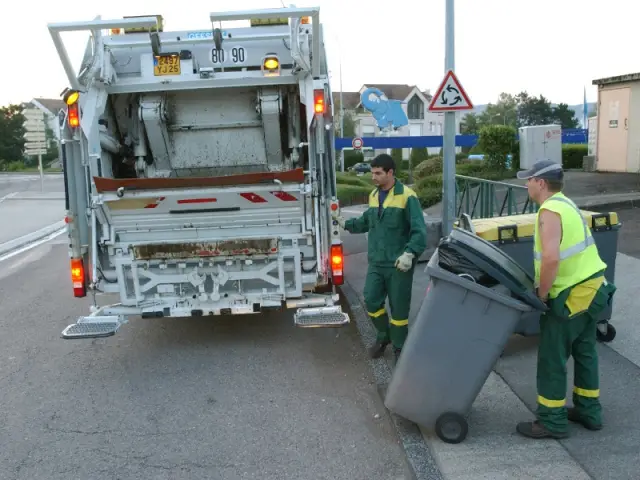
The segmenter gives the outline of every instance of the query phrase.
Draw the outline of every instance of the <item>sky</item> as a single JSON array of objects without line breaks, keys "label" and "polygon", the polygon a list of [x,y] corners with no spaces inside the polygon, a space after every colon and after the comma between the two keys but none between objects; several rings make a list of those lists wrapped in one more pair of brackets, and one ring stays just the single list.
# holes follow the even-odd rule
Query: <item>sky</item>
[{"label": "sky", "polygon": [[[640,71],[640,62],[635,54],[638,38],[635,32],[640,11],[637,0],[609,0],[605,2],[589,2],[574,0],[455,0],[455,72],[475,105],[496,101],[501,91],[516,94],[524,89],[533,95],[543,95],[554,103],[582,104],[585,86],[589,103],[597,100],[597,89],[591,83],[593,79]],[[340,90],[340,66],[344,91],[357,91],[363,84],[384,83],[416,84],[423,90],[436,90],[444,75],[445,0],[378,2],[361,2],[342,0],[299,0],[295,6],[320,6],[320,20],[324,24],[333,91]],[[0,44],[14,52],[14,74],[4,70],[0,91],[0,105],[28,101],[35,97],[57,98],[68,83],[47,28],[48,23],[66,21],[120,18],[128,15],[163,14],[166,30],[200,30],[210,28],[209,11],[282,7],[281,0],[235,0],[228,2],[211,2],[187,0],[111,0],[101,3],[59,0],[55,2],[40,2],[36,9],[30,1],[13,2],[11,10],[6,9],[1,21]],[[62,34],[74,66],[79,67],[88,32]]]}]

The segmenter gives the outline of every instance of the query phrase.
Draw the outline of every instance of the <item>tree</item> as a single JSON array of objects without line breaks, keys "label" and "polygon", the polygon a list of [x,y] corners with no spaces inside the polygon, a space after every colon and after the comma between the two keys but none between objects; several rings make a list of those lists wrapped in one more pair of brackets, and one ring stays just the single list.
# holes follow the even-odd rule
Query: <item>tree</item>
[{"label": "tree", "polygon": [[[352,115],[348,111],[344,111],[343,130],[343,138],[352,138],[356,136],[355,122]],[[336,137],[341,137],[340,126],[340,110],[338,104],[336,112],[337,113],[334,118],[334,128]]]},{"label": "tree", "polygon": [[8,105],[10,106],[0,108],[0,167],[4,161],[7,163],[15,161],[20,161],[23,157],[24,146],[26,141],[24,137],[26,130],[24,126],[25,120],[23,113],[23,107],[19,105]]},{"label": "tree", "polygon": [[555,118],[551,104],[542,94],[538,97],[532,97],[526,92],[521,92],[516,97],[518,104],[518,127],[526,126],[543,125],[554,123]]},{"label": "tree", "polygon": [[460,125],[460,133],[463,135],[474,135],[478,134],[480,128],[478,116],[473,113],[467,113],[462,119]]},{"label": "tree", "polygon": [[516,127],[517,121],[517,111],[518,103],[515,96],[502,92],[499,97],[498,100],[495,104],[489,103],[484,111],[479,117],[479,126],[481,127],[489,125],[503,125]]},{"label": "tree", "polygon": [[482,128],[479,135],[478,145],[484,154],[488,165],[494,170],[503,171],[507,169],[507,156],[515,151],[517,142],[516,138],[517,132],[514,127],[502,125],[490,125]]},{"label": "tree", "polygon": [[553,109],[553,113],[554,123],[560,124],[562,129],[571,129],[578,128],[580,124],[579,120],[577,119],[573,110],[569,109],[568,105],[564,103],[560,103],[555,107]]}]

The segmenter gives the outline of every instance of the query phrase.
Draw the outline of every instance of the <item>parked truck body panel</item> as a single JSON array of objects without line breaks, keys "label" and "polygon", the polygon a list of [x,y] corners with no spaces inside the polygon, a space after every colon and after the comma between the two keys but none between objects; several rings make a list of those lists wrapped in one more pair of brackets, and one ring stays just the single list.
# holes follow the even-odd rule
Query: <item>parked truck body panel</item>
[{"label": "parked truck body panel", "polygon": [[[89,338],[111,335],[131,316],[171,317],[255,313],[284,306],[295,309],[294,322],[300,326],[340,326],[350,319],[340,308],[337,288],[344,280],[342,244],[339,230],[329,213],[339,208],[336,195],[335,164],[331,94],[318,9],[283,9],[213,13],[211,21],[251,19],[251,27],[172,32],[163,32],[161,17],[141,17],[48,25],[71,85],[63,95],[69,107],[61,125],[61,153],[64,164],[71,273],[75,296],[116,294],[120,301],[114,305],[94,305],[91,313],[65,329],[63,338]],[[60,33],[75,30],[93,31],[78,76],[72,71]]]}]

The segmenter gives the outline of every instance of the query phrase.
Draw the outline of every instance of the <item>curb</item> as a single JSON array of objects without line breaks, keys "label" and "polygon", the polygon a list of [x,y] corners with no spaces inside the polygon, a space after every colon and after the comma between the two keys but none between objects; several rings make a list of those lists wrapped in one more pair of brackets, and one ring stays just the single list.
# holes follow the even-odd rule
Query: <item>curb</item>
[{"label": "curb", "polygon": [[609,202],[607,203],[597,203],[589,204],[589,202],[578,204],[578,207],[582,209],[597,209],[601,210],[605,209],[609,210],[622,209],[636,208],[640,208],[640,197],[634,199],[629,199]]},{"label": "curb", "polygon": [[64,221],[60,221],[28,234],[0,244],[0,255],[8,254],[29,244],[34,243],[48,236],[58,232],[67,226]]},{"label": "curb", "polygon": [[[403,448],[409,467],[412,471],[415,480],[445,480],[423,436],[419,426],[387,410]],[[366,311],[357,293],[346,281],[340,288],[350,311],[350,315],[356,324],[364,347],[374,343],[376,335],[374,328],[365,313]],[[378,359],[368,359],[369,366],[371,367],[378,392],[384,405],[385,392],[391,378],[392,371],[385,358]]]}]

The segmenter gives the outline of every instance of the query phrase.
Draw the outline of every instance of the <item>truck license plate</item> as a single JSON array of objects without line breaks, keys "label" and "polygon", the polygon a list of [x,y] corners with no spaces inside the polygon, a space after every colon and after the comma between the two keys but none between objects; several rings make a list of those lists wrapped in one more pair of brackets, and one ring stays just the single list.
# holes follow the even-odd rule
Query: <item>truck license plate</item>
[{"label": "truck license plate", "polygon": [[181,75],[180,57],[176,53],[171,55],[160,55],[154,57],[154,76]]}]

